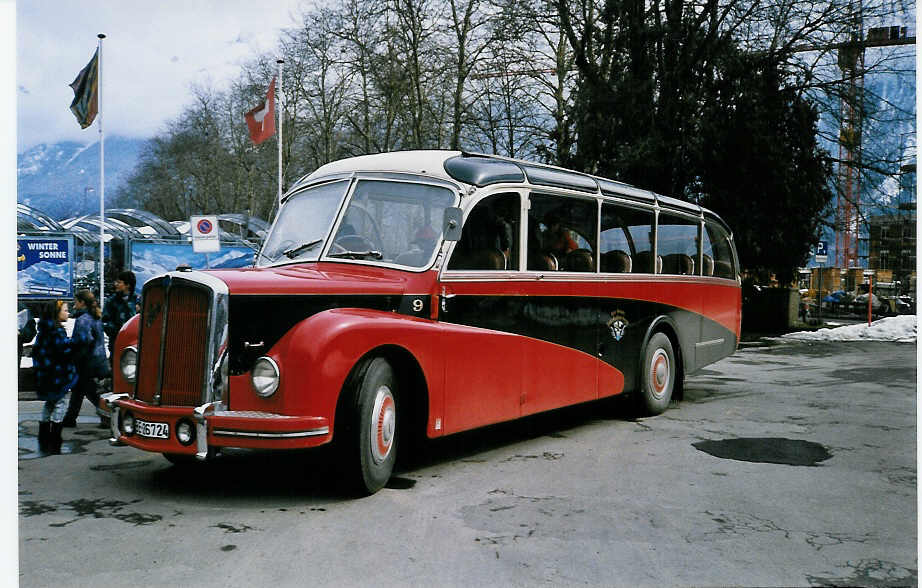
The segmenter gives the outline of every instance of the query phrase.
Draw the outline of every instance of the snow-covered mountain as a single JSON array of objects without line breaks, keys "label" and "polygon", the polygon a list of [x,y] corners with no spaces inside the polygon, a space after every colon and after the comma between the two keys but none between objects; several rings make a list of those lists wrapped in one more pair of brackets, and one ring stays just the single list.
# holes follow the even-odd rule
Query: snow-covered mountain
[{"label": "snow-covered mountain", "polygon": [[42,293],[47,295],[58,296],[69,294],[71,263],[53,263],[41,262],[31,265],[26,269],[18,271],[18,294],[35,294]]},{"label": "snow-covered mountain", "polygon": [[[18,155],[18,192],[17,201],[32,206],[57,219],[62,219],[79,214],[99,212],[99,174],[100,162],[98,141],[87,144],[67,141],[51,144],[40,144]],[[106,199],[108,206],[117,189],[133,172],[146,140],[112,136],[105,139],[105,165]]]},{"label": "snow-covered mountain", "polygon": [[209,268],[214,269],[247,267],[253,265],[254,251],[246,247],[232,246],[222,246],[221,252],[208,255],[203,253],[195,253],[190,242],[173,244],[163,243],[135,243],[132,249],[131,270],[135,273],[139,287],[151,278],[175,269],[178,265],[186,264],[195,269]]}]

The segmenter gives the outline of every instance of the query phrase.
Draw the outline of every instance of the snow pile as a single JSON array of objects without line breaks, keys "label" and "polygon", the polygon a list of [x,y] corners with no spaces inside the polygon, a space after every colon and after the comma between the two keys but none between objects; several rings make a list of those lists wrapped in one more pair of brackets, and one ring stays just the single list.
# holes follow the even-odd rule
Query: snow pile
[{"label": "snow pile", "polygon": [[787,339],[819,341],[877,341],[916,342],[917,336],[917,317],[913,315],[901,315],[899,316],[882,318],[869,324],[865,323],[843,326],[835,328],[825,328],[814,331],[808,331],[796,332],[782,335],[782,338]]}]

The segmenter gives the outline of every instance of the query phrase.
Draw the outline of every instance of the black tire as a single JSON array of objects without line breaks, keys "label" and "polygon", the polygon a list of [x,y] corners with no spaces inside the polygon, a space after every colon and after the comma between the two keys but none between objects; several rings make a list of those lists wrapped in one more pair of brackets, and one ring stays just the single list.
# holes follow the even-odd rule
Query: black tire
[{"label": "black tire", "polygon": [[361,495],[372,495],[386,485],[391,475],[396,461],[398,438],[398,414],[399,403],[395,375],[391,364],[381,356],[369,360],[363,371],[359,371],[350,391],[353,399],[352,424],[349,428],[344,465],[347,469],[347,477],[351,487]]},{"label": "black tire", "polygon": [[661,332],[657,332],[651,337],[644,350],[640,372],[640,384],[637,395],[637,407],[642,414],[652,416],[660,414],[668,408],[676,385],[677,369],[674,350],[670,338]]}]

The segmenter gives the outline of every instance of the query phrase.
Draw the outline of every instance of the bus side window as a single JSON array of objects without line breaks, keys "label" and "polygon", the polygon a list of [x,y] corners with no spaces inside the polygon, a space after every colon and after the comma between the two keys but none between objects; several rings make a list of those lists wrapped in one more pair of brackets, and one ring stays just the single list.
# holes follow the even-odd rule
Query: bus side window
[{"label": "bus side window", "polygon": [[652,273],[652,234],[653,216],[652,212],[614,204],[604,203],[602,207],[601,237],[600,244],[600,271],[610,273]]},{"label": "bus side window", "polygon": [[713,259],[713,276],[722,278],[735,279],[736,275],[731,247],[728,234],[720,225],[710,220],[706,220],[705,223],[703,250],[704,255]]},{"label": "bus side window", "polygon": [[461,238],[456,245],[447,269],[452,270],[518,270],[518,240],[520,221],[519,194],[501,194],[487,197],[476,204],[464,224]]},{"label": "bus side window", "polygon": [[677,275],[696,275],[697,245],[700,220],[665,213],[661,213],[659,217],[657,243],[657,255],[662,258],[662,273]]},{"label": "bus side window", "polygon": [[528,221],[528,269],[539,271],[555,270],[577,272],[595,272],[595,264],[597,213],[596,201],[540,194],[531,194]]}]

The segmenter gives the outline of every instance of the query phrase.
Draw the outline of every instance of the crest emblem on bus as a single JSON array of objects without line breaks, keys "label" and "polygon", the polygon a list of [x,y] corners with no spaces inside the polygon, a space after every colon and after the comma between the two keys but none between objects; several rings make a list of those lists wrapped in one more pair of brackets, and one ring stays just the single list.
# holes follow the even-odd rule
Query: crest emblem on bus
[{"label": "crest emblem on bus", "polygon": [[625,330],[629,323],[626,318],[624,311],[620,310],[610,312],[611,318],[607,323],[607,325],[611,331],[613,337],[616,341],[620,341],[624,334]]}]

